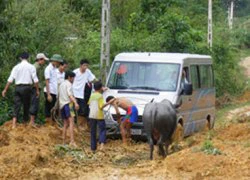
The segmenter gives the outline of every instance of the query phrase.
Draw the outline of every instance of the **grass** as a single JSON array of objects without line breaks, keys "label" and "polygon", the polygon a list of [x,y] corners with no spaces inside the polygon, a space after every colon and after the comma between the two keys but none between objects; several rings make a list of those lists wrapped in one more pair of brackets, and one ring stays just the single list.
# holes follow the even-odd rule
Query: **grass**
[{"label": "grass", "polygon": [[246,102],[246,103],[239,104],[235,104],[225,105],[224,107],[216,109],[216,124],[215,124],[217,127],[224,126],[227,122],[226,116],[228,112],[237,108],[243,108],[241,107],[249,106],[250,104],[250,102]]},{"label": "grass", "polygon": [[240,49],[239,53],[241,58],[249,57],[250,55],[250,50],[248,49]]},{"label": "grass", "polygon": [[245,148],[250,148],[250,141],[246,143],[244,145]]},{"label": "grass", "polygon": [[216,155],[221,155],[222,153],[219,149],[215,148],[212,142],[213,141],[207,140],[205,141],[204,142],[200,150],[207,154]]},{"label": "grass", "polygon": [[75,163],[76,162],[80,164],[83,160],[89,159],[88,158],[88,156],[81,150],[83,149],[80,149],[72,148],[67,145],[56,145],[55,148],[54,155],[58,157],[62,158],[66,155],[68,155],[72,157],[73,157]]}]

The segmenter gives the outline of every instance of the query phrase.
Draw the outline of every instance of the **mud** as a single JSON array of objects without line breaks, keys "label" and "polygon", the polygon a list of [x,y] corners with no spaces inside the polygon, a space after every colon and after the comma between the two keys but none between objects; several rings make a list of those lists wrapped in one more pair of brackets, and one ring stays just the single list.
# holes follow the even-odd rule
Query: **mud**
[{"label": "mud", "polygon": [[[78,147],[72,148],[68,146],[62,145],[61,130],[54,126],[43,126],[35,128],[19,124],[17,128],[12,130],[10,121],[0,127],[0,179],[103,179],[250,179],[250,123],[248,113],[249,107],[242,108],[228,112],[226,116],[225,124],[221,125],[216,125],[214,130],[198,133],[185,139],[177,145],[172,146],[169,155],[165,160],[158,156],[157,151],[154,152],[154,160],[149,160],[149,147],[144,141],[131,141],[129,146],[123,146],[120,139],[114,140],[108,139],[105,147],[103,151],[98,150],[94,155],[90,150],[89,143],[89,133],[75,130],[76,139]],[[210,154],[201,150],[204,146],[204,142],[209,142],[220,153]]]}]

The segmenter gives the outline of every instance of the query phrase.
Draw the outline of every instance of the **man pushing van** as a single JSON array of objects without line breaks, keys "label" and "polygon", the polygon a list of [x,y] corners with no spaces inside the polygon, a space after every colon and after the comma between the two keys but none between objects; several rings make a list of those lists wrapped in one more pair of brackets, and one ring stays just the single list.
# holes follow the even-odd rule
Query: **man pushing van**
[{"label": "man pushing van", "polygon": [[[131,133],[130,131],[132,124],[138,120],[138,112],[137,108],[131,101],[124,97],[116,98],[113,96],[108,96],[106,99],[106,103],[103,107],[103,108],[107,106],[108,105],[112,105],[115,109],[116,113],[118,117],[118,120],[117,120],[120,125],[120,130],[122,138],[123,143],[126,145],[127,143],[127,138],[129,138],[131,137]],[[126,111],[126,115],[125,116],[121,118],[121,115],[119,109],[120,108]]]}]

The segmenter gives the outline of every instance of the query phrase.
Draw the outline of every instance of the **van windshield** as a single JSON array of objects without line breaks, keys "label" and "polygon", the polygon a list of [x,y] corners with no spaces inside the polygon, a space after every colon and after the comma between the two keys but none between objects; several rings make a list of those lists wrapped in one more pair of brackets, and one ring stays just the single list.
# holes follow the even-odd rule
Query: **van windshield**
[{"label": "van windshield", "polygon": [[180,70],[180,64],[174,63],[163,63],[129,62],[120,62],[116,61],[113,66],[109,77],[107,86],[111,89],[143,89],[147,90],[166,91],[176,91],[177,87],[179,74]]}]

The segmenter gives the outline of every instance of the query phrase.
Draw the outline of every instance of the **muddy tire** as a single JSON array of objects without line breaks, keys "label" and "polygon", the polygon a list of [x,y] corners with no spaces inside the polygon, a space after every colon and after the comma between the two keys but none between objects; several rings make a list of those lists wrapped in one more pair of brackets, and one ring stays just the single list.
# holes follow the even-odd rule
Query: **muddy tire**
[{"label": "muddy tire", "polygon": [[183,127],[179,122],[178,124],[175,131],[174,138],[175,141],[178,142],[182,141],[184,137]]},{"label": "muddy tire", "polygon": [[211,128],[210,121],[208,120],[207,119],[204,127],[204,130],[205,132],[210,130]]}]

